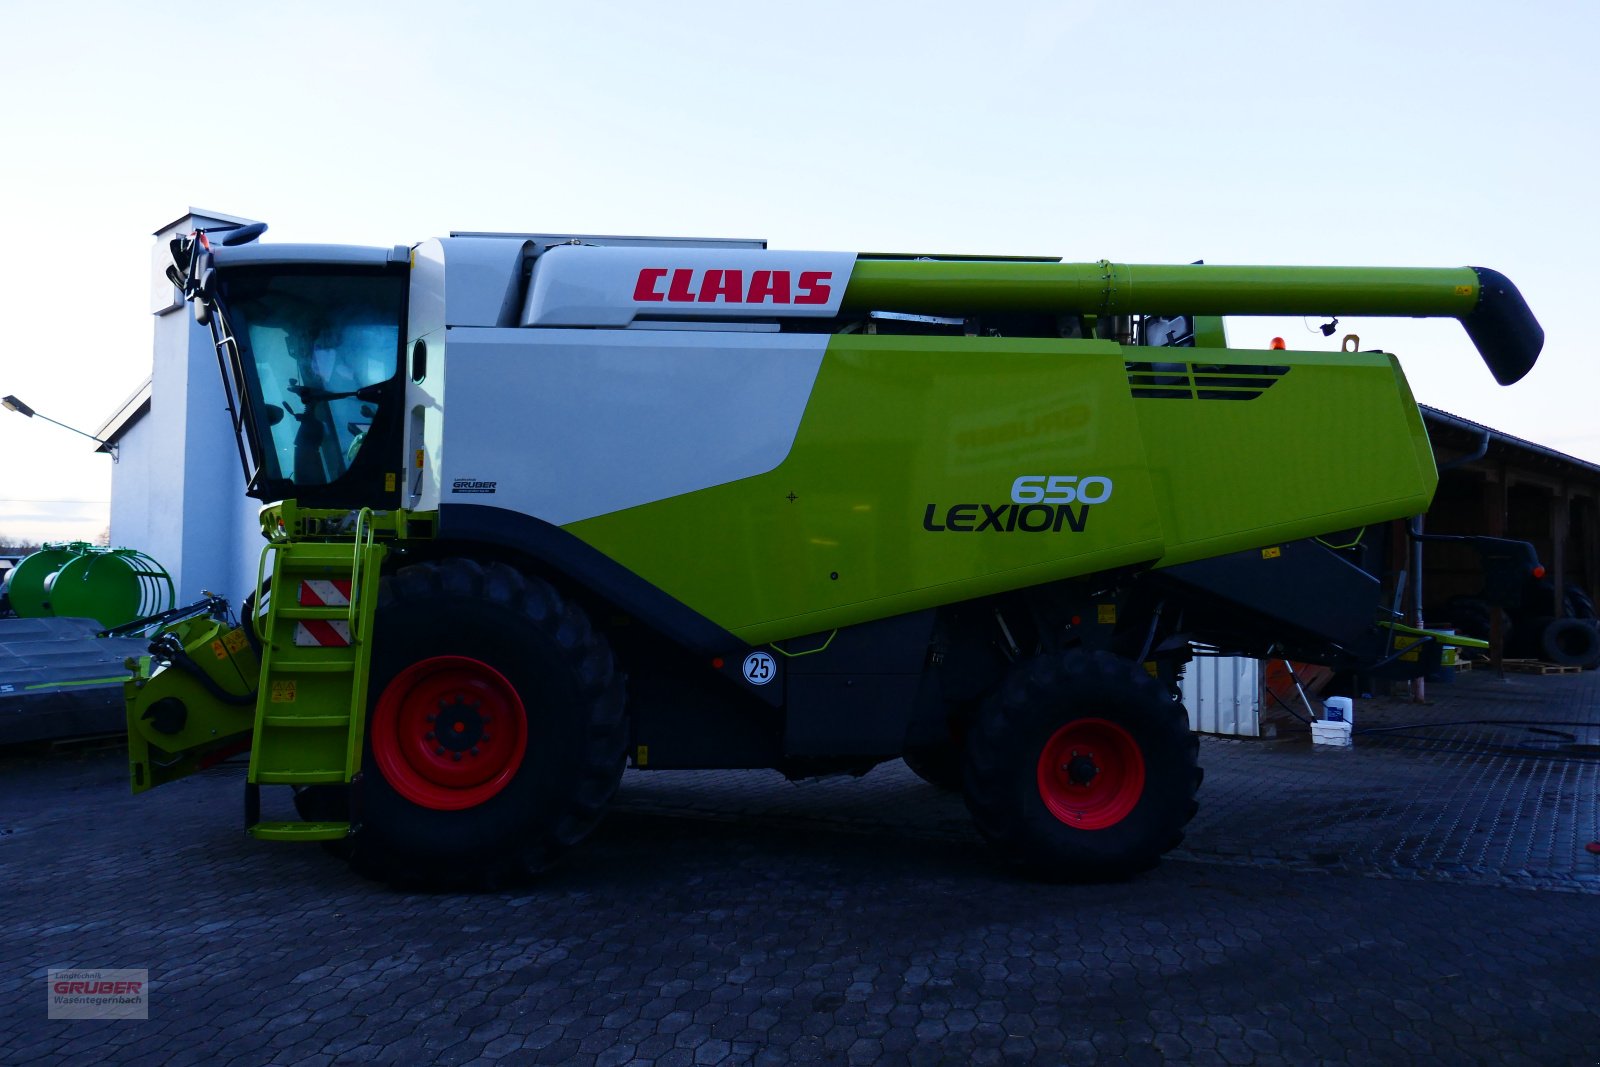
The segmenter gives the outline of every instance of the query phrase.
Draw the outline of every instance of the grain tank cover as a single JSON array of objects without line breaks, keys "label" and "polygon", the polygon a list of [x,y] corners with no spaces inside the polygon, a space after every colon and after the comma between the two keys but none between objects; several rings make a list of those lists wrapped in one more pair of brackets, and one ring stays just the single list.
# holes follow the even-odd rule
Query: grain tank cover
[{"label": "grain tank cover", "polygon": [[765,320],[799,317],[831,318],[837,316],[855,260],[854,253],[839,253],[667,247],[606,247],[571,245],[551,248],[536,259],[520,325],[625,327],[640,319]]}]

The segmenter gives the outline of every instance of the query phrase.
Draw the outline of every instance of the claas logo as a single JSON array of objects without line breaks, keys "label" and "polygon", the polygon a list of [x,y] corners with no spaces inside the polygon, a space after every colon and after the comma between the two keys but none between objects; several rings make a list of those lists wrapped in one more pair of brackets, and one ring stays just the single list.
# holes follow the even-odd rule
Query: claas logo
[{"label": "claas logo", "polygon": [[804,271],[796,273],[788,270],[749,270],[733,269],[644,268],[639,272],[633,296],[636,302],[821,305],[829,302],[833,271]]}]

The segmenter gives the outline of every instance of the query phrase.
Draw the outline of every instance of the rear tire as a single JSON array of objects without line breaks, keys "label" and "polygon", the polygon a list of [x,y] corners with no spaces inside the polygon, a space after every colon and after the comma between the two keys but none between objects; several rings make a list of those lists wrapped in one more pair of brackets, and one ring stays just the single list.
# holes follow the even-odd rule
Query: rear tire
[{"label": "rear tire", "polygon": [[611,650],[578,607],[564,602],[550,585],[503,564],[449,559],[404,568],[381,582],[375,629],[363,771],[357,802],[361,822],[351,841],[350,862],[361,874],[380,879],[420,884],[490,886],[537,872],[590,833],[617,789],[624,761],[623,679],[614,672]]},{"label": "rear tire", "polygon": [[968,734],[965,757],[965,799],[981,833],[1009,860],[1038,876],[1056,880],[1092,881],[1122,879],[1150,868],[1183,838],[1183,829],[1198,809],[1194,798],[1203,774],[1197,766],[1198,740],[1189,732],[1186,712],[1161,683],[1131,663],[1105,652],[1048,653],[1019,664],[985,706]]},{"label": "rear tire", "polygon": [[1551,619],[1543,626],[1540,636],[1540,650],[1546,661],[1566,666],[1576,666],[1591,670],[1600,664],[1600,633],[1590,621],[1572,618]]}]

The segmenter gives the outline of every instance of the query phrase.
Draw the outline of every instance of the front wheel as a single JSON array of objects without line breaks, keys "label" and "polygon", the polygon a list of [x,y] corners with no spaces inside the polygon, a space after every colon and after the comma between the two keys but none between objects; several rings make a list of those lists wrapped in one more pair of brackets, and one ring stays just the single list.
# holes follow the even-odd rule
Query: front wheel
[{"label": "front wheel", "polygon": [[503,564],[449,559],[407,567],[381,581],[375,630],[363,775],[357,803],[360,821],[350,852],[352,865],[371,877],[434,884],[487,885],[536,872],[591,832],[619,784],[624,758],[623,684],[606,643],[575,604],[564,603],[551,586]]},{"label": "front wheel", "polygon": [[978,716],[967,738],[964,783],[967,804],[981,832],[1011,861],[1043,877],[1065,880],[1123,879],[1151,867],[1182,840],[1183,829],[1198,808],[1194,798],[1203,775],[1197,765],[1198,741],[1190,732],[1185,711],[1158,682],[1132,663],[1106,653],[1076,651],[1041,655],[1018,665]]}]

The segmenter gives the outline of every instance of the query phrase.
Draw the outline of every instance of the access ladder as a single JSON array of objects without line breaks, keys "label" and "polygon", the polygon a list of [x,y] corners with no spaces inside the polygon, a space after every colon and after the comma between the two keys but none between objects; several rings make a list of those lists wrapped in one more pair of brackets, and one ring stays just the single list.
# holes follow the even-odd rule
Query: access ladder
[{"label": "access ladder", "polygon": [[246,789],[246,827],[252,837],[274,840],[336,840],[351,832],[349,821],[261,821],[259,788],[264,785],[306,786],[348,784],[361,768],[371,642],[377,599],[377,578],[387,548],[376,540],[372,511],[364,509],[355,515],[353,537],[302,540],[279,525],[271,530],[258,569],[256,605],[262,604],[267,556],[272,556],[271,595],[264,618],[257,610],[245,624],[256,628],[262,644],[261,672]]}]

